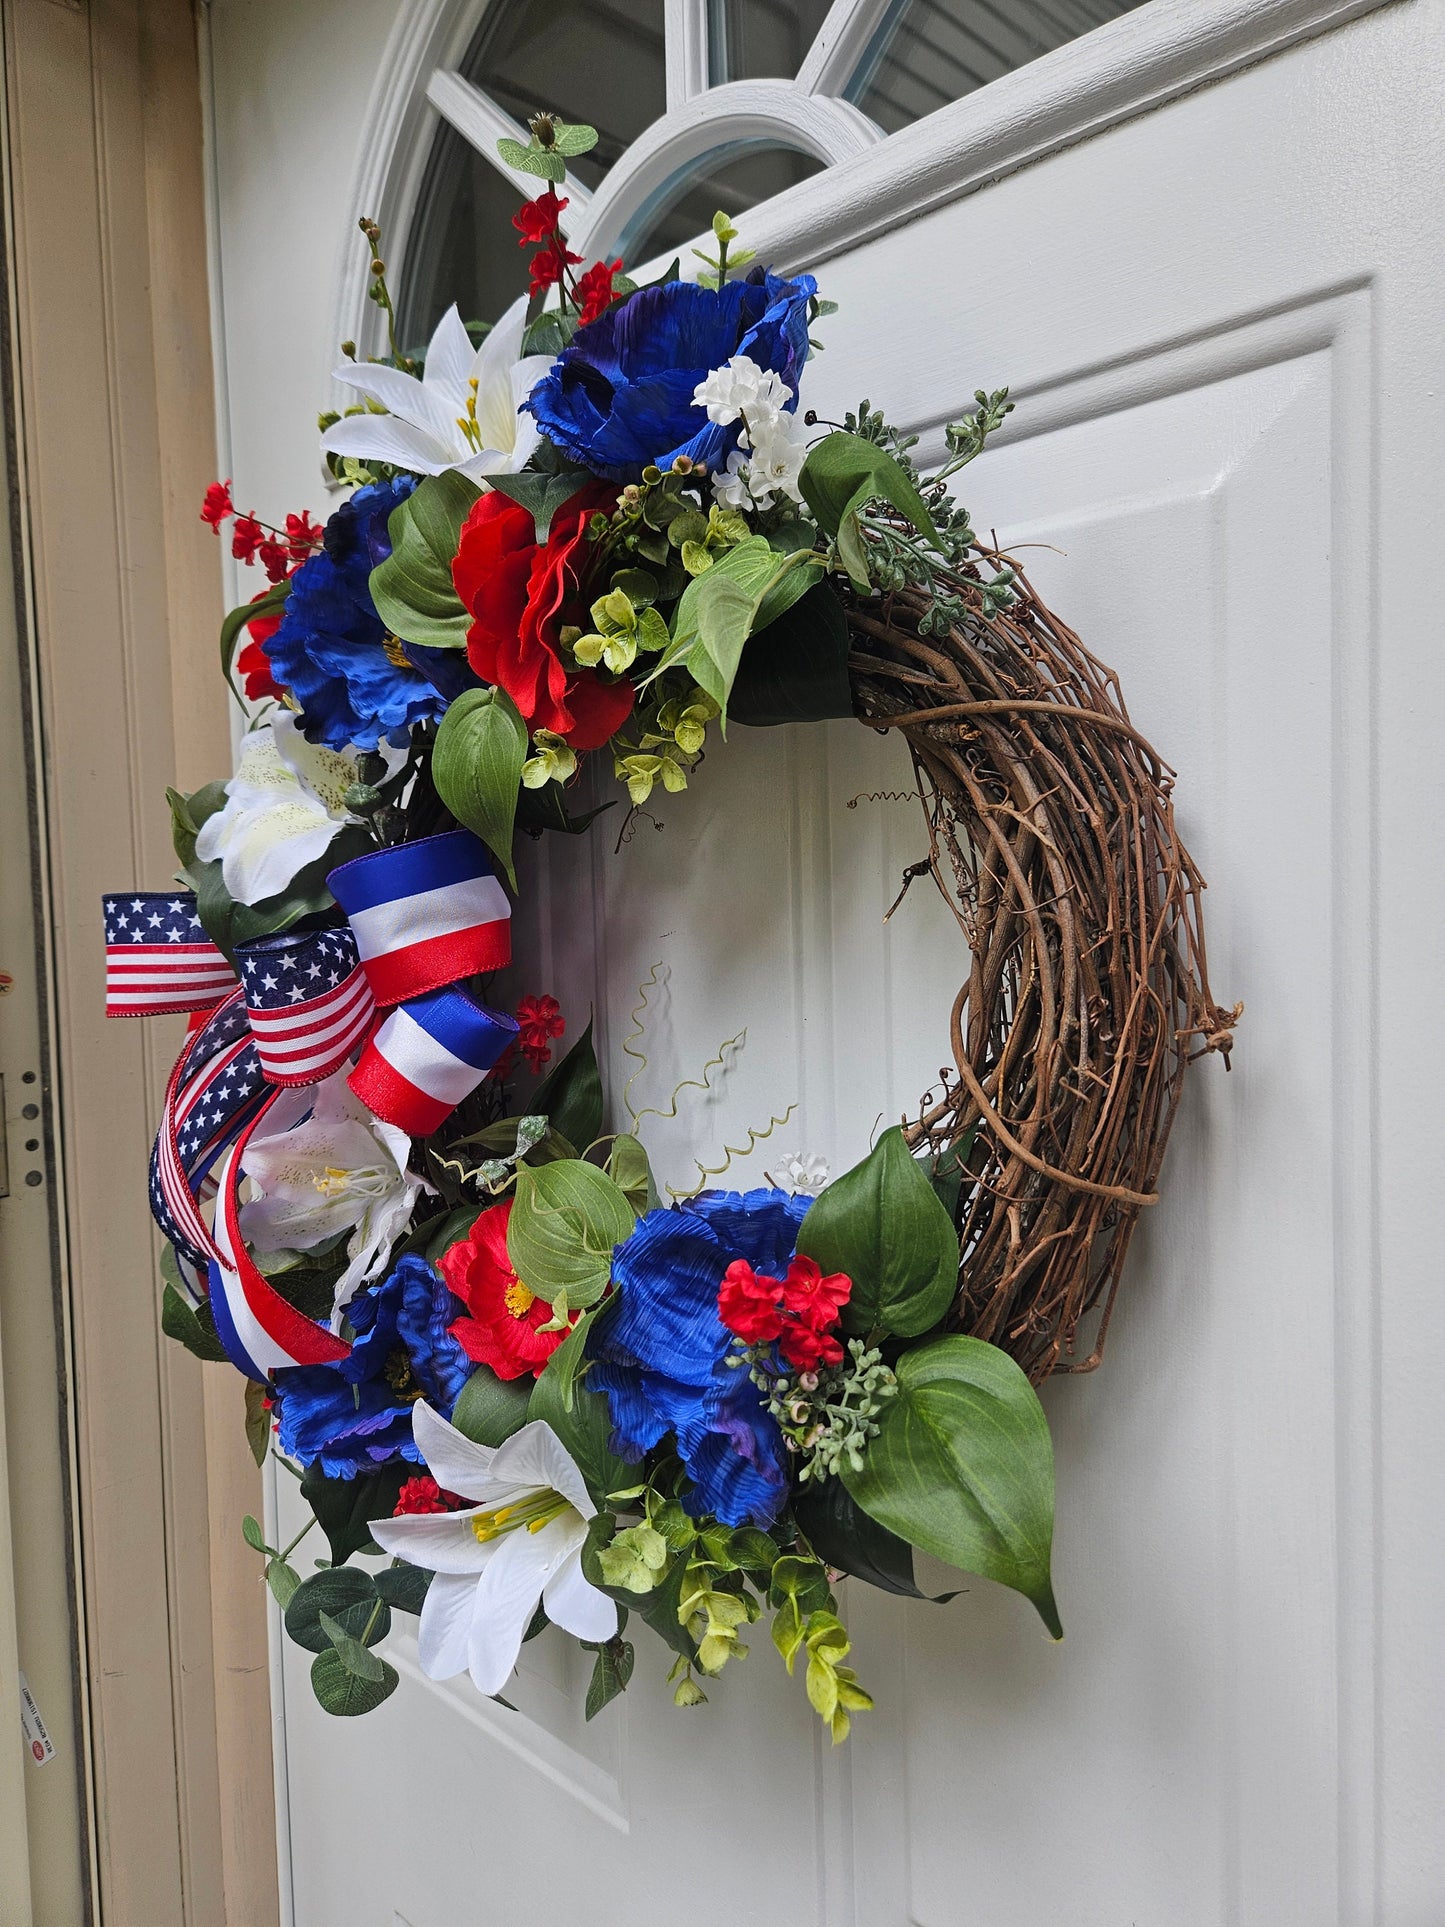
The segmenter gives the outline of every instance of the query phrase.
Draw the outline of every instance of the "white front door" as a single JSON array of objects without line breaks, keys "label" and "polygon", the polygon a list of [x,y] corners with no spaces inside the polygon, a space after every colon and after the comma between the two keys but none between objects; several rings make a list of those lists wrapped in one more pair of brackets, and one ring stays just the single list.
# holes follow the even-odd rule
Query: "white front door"
[{"label": "white front door", "polygon": [[[550,1633],[526,1646],[508,1709],[420,1677],[407,1631],[389,1642],[403,1685],[375,1715],[343,1724],[316,1708],[301,1651],[278,1654],[286,1876],[298,1927],[644,1927],[674,1919],[880,1927],[1437,1927],[1445,1914],[1438,1820],[1445,1783],[1429,1571],[1441,1541],[1426,1468],[1439,1462],[1438,1154],[1440,870],[1438,600],[1424,593],[1443,527],[1438,158],[1445,8],[1410,0],[1360,16],[951,200],[943,163],[915,168],[921,217],[833,255],[820,277],[839,306],[804,399],[832,419],[865,396],[928,440],[983,387],[1011,383],[1019,406],[1000,445],[962,479],[977,525],[1019,551],[1036,583],[1120,677],[1133,717],[1180,772],[1178,818],[1207,878],[1211,977],[1221,1001],[1246,1003],[1233,1074],[1209,1062],[1194,1075],[1164,1173],[1164,1201],[1139,1230],[1103,1371],[1046,1389],[1060,1472],[1056,1581],[1068,1638],[1050,1646],[1026,1604],[981,1582],[944,1609],[849,1586],[844,1610],[878,1707],[834,1753],[765,1638],[694,1713],[671,1707],[665,1652],[640,1627],[631,1689],[589,1725],[586,1657]],[[885,929],[881,919],[924,841],[913,809],[901,747],[844,723],[733,738],[615,854],[616,831],[535,853],[519,918],[530,988],[554,990],[579,1024],[593,1000],[614,1092],[639,986],[655,972],[637,1094],[656,1105],[745,1027],[725,1074],[653,1135],[660,1175],[678,1186],[795,1102],[791,1121],[734,1172],[756,1180],[778,1147],[849,1162],[936,1077],[961,966],[956,938],[920,884]],[[364,80],[327,86],[325,60],[379,55],[390,8],[312,4],[303,25],[278,6],[244,46],[233,15],[218,68],[221,262],[237,494],[314,497],[316,473],[291,421],[276,442],[269,413],[317,405],[296,374],[322,366],[318,212],[338,209]],[[1156,1],[1138,11],[1222,42],[1251,10]],[[888,144],[849,166],[840,224],[895,174]],[[1088,59],[1103,124],[1126,76]],[[1269,1],[1283,43],[1312,13]],[[1028,112],[1030,70],[1008,79],[1010,112]]]}]

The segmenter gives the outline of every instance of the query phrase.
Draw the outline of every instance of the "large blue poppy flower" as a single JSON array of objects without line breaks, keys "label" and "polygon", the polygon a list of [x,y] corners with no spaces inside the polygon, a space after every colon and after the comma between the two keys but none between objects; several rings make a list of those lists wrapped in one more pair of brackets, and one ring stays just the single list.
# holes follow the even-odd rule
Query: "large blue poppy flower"
[{"label": "large blue poppy flower", "polygon": [[357,1295],[346,1309],[357,1335],[350,1355],[338,1364],[279,1369],[274,1375],[281,1450],[305,1465],[319,1460],[326,1477],[347,1479],[399,1458],[421,1463],[412,1432],[413,1405],[422,1396],[447,1418],[474,1365],[447,1329],[465,1310],[429,1264],[415,1253],[404,1256],[384,1281]]},{"label": "large blue poppy flower", "polygon": [[295,573],[279,629],[263,644],[277,680],[289,689],[300,705],[302,729],[308,739],[340,750],[350,745],[373,751],[383,738],[401,745],[413,723],[440,717],[455,692],[445,680],[452,665],[434,659],[458,656],[458,652],[398,646],[377,614],[368,589],[371,570],[391,553],[388,517],[416,486],[413,477],[404,476],[360,488],[327,522],[321,552],[304,563]]},{"label": "large blue poppy flower", "polygon": [[697,385],[736,355],[746,355],[759,366],[784,378],[795,400],[808,348],[808,303],[817,283],[807,274],[789,281],[756,268],[748,277],[715,290],[679,281],[643,289],[579,331],[524,404],[553,443],[590,472],[620,482],[634,481],[649,463],[666,469],[682,454],[714,470],[723,467],[739,436],[740,424],[716,425],[692,399]]},{"label": "large blue poppy flower", "polygon": [[681,1206],[649,1212],[615,1253],[613,1272],[617,1301],[594,1325],[587,1347],[594,1362],[586,1382],[607,1395],[613,1424],[612,1449],[622,1458],[636,1462],[670,1433],[695,1489],[684,1502],[693,1513],[709,1513],[730,1526],[772,1523],[788,1496],[787,1454],[781,1433],[745,1366],[729,1368],[724,1360],[740,1343],[717,1316],[718,1289],[729,1264],[744,1258],[759,1272],[779,1277],[786,1272],[810,1198],[766,1188],[743,1193],[709,1191]]}]

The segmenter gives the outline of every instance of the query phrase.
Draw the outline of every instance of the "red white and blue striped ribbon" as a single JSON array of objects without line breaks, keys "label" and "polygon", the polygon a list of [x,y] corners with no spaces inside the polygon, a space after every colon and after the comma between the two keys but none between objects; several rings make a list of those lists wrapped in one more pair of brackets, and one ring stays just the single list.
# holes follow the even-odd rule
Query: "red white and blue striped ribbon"
[{"label": "red white and blue striped ribbon", "polygon": [[196,912],[196,899],[193,893],[114,892],[102,894],[106,950],[106,1017],[125,1017],[188,1012],[213,1008],[235,989],[236,975],[223,953],[207,936]]},{"label": "red white and blue striped ribbon", "polygon": [[269,1083],[287,1086],[314,1085],[342,1068],[371,1028],[378,1010],[349,928],[288,931],[243,942],[236,947],[243,991],[262,1070]]},{"label": "red white and blue striped ribbon", "polygon": [[300,1365],[333,1364],[350,1355],[350,1345],[297,1310],[270,1285],[249,1256],[239,1226],[239,1191],[244,1153],[257,1126],[265,1115],[264,1110],[230,1146],[219,1167],[213,1257],[209,1266],[210,1301],[218,1335],[237,1369],[263,1383],[272,1371]]},{"label": "red white and blue striped ribbon", "polygon": [[331,871],[327,883],[348,917],[373,994],[380,1005],[392,1007],[473,974],[499,969],[511,961],[510,903],[480,840],[464,829],[367,854]]},{"label": "red white and blue striped ribbon", "polygon": [[441,989],[393,1011],[373,1034],[347,1083],[376,1116],[416,1136],[429,1136],[476,1087],[519,1032],[514,1019],[480,1005],[457,986]]}]

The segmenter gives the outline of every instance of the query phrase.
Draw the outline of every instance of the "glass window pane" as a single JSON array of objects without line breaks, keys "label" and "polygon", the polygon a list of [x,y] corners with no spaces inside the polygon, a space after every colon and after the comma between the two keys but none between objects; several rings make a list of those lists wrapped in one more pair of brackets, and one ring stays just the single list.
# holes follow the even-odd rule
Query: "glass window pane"
[{"label": "glass window pane", "polygon": [[[824,164],[816,157],[799,151],[759,142],[719,146],[676,178],[636,216],[623,237],[622,250],[629,267],[672,256],[709,229],[714,213],[721,210],[735,216],[819,171]],[[746,243],[745,229],[739,246]]]},{"label": "glass window pane", "polygon": [[1125,13],[1146,0],[896,0],[847,92],[885,131],[893,133],[952,101]]},{"label": "glass window pane", "polygon": [[516,187],[445,122],[438,127],[424,173],[411,232],[396,286],[400,337],[407,352],[423,350],[438,319],[454,300],[466,322],[495,320],[527,286],[526,254],[516,244],[518,237],[509,223],[520,202]]},{"label": "glass window pane", "polygon": [[662,0],[494,0],[461,66],[462,73],[521,123],[541,108],[597,127],[600,141],[592,152],[569,163],[577,178],[593,189],[621,152],[667,110]]},{"label": "glass window pane", "polygon": [[829,9],[829,0],[708,0],[709,72],[713,84],[742,79],[795,76]]}]

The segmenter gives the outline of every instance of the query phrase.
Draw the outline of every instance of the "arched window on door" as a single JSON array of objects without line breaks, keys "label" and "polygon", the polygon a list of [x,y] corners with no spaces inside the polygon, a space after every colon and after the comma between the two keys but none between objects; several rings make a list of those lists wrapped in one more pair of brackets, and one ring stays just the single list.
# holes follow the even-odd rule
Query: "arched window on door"
[{"label": "arched window on door", "polygon": [[433,0],[435,46],[462,50],[420,78],[432,115],[398,227],[402,240],[399,304],[405,340],[419,345],[452,299],[467,319],[494,320],[526,287],[523,255],[511,245],[510,215],[539,182],[510,172],[496,155],[499,136],[525,139],[525,120],[539,106],[599,128],[597,149],[575,161],[566,188],[573,245],[591,257],[622,253],[630,268],[684,249],[720,207],[739,214],[1005,74],[1135,8],[1145,0],[721,0]]}]

